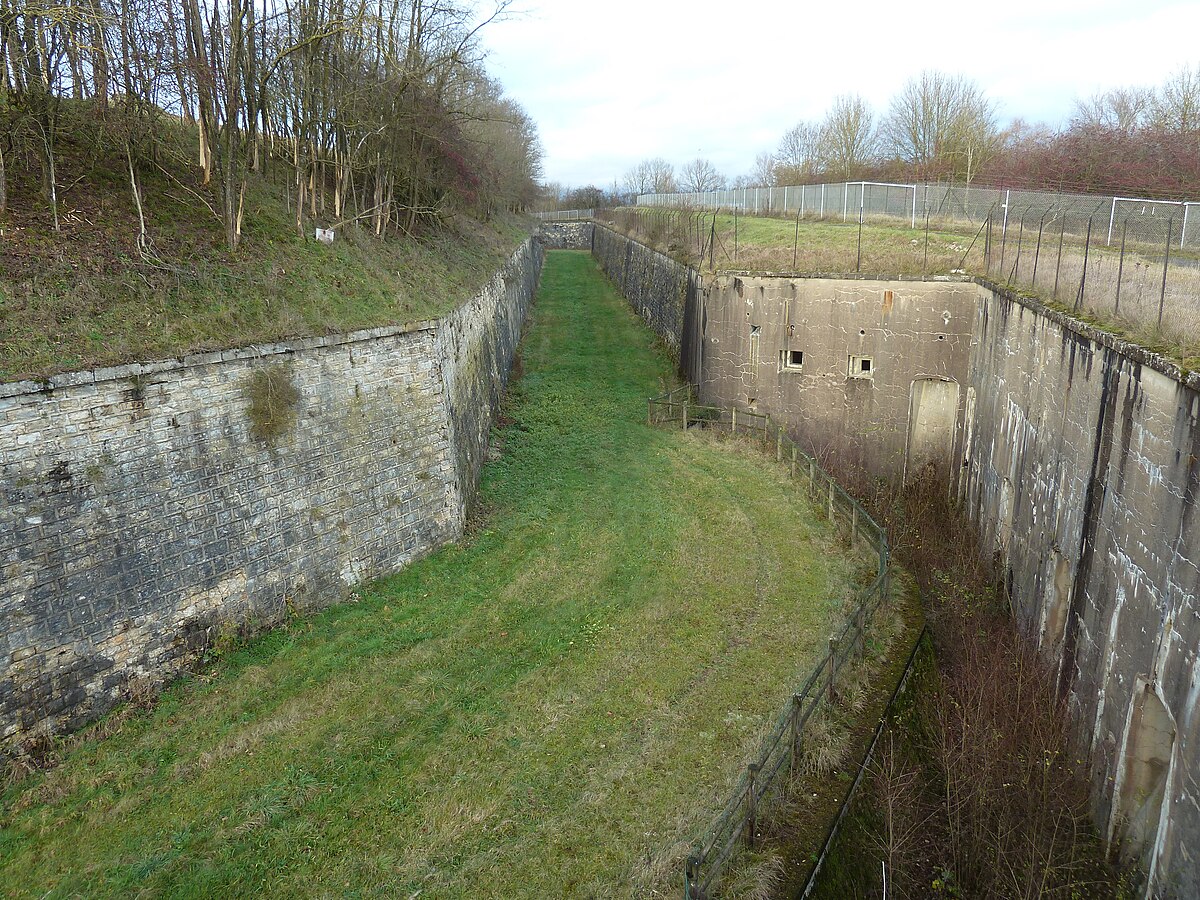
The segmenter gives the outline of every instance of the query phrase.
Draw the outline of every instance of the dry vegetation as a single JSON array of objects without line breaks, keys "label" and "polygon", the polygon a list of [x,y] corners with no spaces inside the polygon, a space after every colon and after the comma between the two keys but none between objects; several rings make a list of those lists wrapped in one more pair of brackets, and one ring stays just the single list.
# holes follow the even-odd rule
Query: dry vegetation
[{"label": "dry vegetation", "polygon": [[982,561],[969,524],[932,477],[900,491],[859,482],[892,534],[897,557],[916,574],[922,588],[936,656],[923,667],[919,687],[884,736],[863,795],[824,877],[821,897],[878,897],[882,888],[880,860],[886,864],[889,895],[901,898],[952,897],[1126,897],[1131,879],[1112,869],[1091,820],[1090,785],[1085,762],[1078,757],[1065,705],[1057,693],[1053,671],[1016,631],[992,566]]}]

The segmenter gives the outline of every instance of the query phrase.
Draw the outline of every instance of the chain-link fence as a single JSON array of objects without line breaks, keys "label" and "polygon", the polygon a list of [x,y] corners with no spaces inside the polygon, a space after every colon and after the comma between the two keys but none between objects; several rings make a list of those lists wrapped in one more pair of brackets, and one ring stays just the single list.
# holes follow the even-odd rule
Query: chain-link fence
[{"label": "chain-link fence", "polygon": [[952,183],[894,183],[854,182],[793,186],[750,188],[698,193],[644,194],[636,199],[639,206],[737,209],[758,215],[798,215],[807,218],[853,221],[885,218],[907,222],[914,229],[929,221],[977,226],[990,216],[1010,220],[1018,210],[1055,208],[1070,216],[1096,219],[1097,235],[1110,247],[1124,235],[1127,243],[1160,245],[1170,225],[1172,239],[1180,250],[1200,250],[1200,203],[1191,202],[991,188]]},{"label": "chain-link fence", "polygon": [[573,209],[571,210],[545,211],[538,211],[533,213],[534,217],[543,221],[570,221],[589,220],[595,217],[596,209]]},{"label": "chain-link fence", "polygon": [[868,631],[877,613],[890,597],[890,559],[887,532],[872,519],[865,509],[787,435],[786,430],[768,415],[695,404],[689,385],[648,401],[648,423],[684,429],[698,425],[761,440],[765,450],[789,467],[790,476],[798,481],[817,510],[843,532],[852,549],[861,543],[877,557],[877,570],[872,583],[860,592],[842,627],[829,640],[827,651],[777,717],[753,762],[748,763],[723,811],[703,833],[684,863],[684,900],[711,897],[725,869],[741,847],[754,848],[761,839],[760,825],[770,807],[786,798],[792,776],[800,772],[805,760],[804,740],[813,721],[834,707],[852,672],[861,667],[868,652]]}]

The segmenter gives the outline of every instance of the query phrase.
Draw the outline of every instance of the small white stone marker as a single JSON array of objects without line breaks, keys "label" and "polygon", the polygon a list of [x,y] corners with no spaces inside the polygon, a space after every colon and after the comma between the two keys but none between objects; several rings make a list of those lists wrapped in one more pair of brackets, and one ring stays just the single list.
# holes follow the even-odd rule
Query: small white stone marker
[{"label": "small white stone marker", "polygon": [[315,237],[317,241],[328,245],[333,243],[334,237],[334,231],[331,229],[325,229],[318,227],[315,230]]}]

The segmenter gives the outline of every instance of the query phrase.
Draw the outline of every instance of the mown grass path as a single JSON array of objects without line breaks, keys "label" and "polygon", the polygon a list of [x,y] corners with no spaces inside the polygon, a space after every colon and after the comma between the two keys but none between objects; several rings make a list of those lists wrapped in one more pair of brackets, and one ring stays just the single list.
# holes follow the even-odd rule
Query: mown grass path
[{"label": "mown grass path", "polygon": [[7,788],[0,834],[0,885],[12,896],[63,897],[70,895],[512,897],[674,895],[687,844],[716,811],[768,723],[821,648],[832,612],[850,593],[855,566],[781,471],[745,446],[645,426],[645,398],[670,384],[670,364],[584,254],[550,253],[524,351],[525,372],[509,397],[500,458],[486,467],[481,494],[486,514],[470,538],[361,591],[358,599],[255,640],[170,690],[153,712],[129,718],[113,735],[85,743],[58,768]]}]

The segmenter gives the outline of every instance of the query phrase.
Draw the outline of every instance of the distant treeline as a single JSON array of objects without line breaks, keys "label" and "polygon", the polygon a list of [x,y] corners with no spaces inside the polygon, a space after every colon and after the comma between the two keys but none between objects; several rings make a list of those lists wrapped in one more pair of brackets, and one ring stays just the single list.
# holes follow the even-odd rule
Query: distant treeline
[{"label": "distant treeline", "polygon": [[[477,40],[480,29],[506,12],[506,0],[481,17],[463,0],[250,0],[0,0],[0,215],[7,205],[8,172],[21,165],[35,172],[57,228],[61,182],[56,167],[64,127],[74,127],[82,113],[100,150],[118,150],[145,236],[141,179],[156,167],[175,177],[190,170],[180,187],[194,188],[221,220],[229,248],[238,247],[249,177],[272,166],[287,168],[297,229],[322,210],[326,225],[357,221],[382,234],[461,210],[485,218],[498,208],[521,208],[535,200],[541,153],[534,123],[485,73]],[[193,136],[186,159],[177,151],[180,125]]]},{"label": "distant treeline", "polygon": [[782,136],[775,150],[759,153],[752,173],[729,179],[708,160],[696,159],[679,166],[662,158],[645,159],[609,189],[549,187],[548,201],[585,208],[629,201],[638,194],[865,180],[894,182],[957,181],[1015,188],[1200,200],[1200,69],[1183,68],[1156,88],[1121,88],[1078,102],[1067,125],[1059,130],[1017,119],[1004,128],[999,125],[995,104],[977,84],[961,76],[928,71],[905,84],[883,113],[877,113],[861,96],[838,96],[820,121],[799,121]]}]

